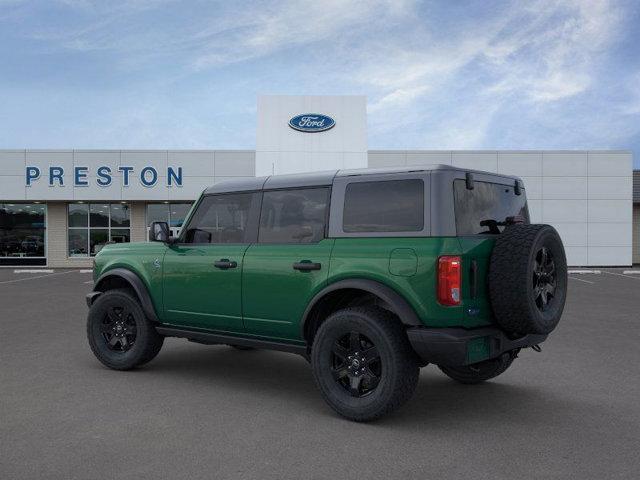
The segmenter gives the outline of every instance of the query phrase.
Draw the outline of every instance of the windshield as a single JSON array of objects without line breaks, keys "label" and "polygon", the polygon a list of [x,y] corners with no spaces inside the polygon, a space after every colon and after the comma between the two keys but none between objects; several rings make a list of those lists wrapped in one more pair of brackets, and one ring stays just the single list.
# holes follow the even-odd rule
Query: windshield
[{"label": "windshield", "polygon": [[454,180],[454,188],[456,227],[458,235],[468,235],[498,233],[489,225],[497,221],[499,231],[503,230],[504,226],[500,224],[505,222],[508,217],[520,216],[525,223],[529,223],[529,216],[524,188],[521,195],[516,195],[513,186],[484,182],[475,181],[473,190],[467,189],[465,179]]}]

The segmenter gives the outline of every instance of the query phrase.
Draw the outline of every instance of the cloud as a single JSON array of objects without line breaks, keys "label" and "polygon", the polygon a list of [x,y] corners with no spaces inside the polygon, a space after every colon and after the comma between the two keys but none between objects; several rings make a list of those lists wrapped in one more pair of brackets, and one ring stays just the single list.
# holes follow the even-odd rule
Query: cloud
[{"label": "cloud", "polygon": [[287,50],[306,45],[321,46],[339,36],[349,36],[349,29],[361,30],[365,27],[369,27],[371,22],[380,23],[380,14],[384,15],[387,21],[402,15],[407,11],[409,2],[395,2],[391,0],[372,0],[364,2],[337,0],[325,0],[321,2],[307,2],[303,4],[296,1],[275,2],[266,5],[258,12],[253,8],[242,9],[243,13],[234,12],[231,16],[222,19],[223,28],[216,27],[198,32],[194,38],[204,41],[192,65],[200,69],[244,61],[266,56],[281,50]]},{"label": "cloud", "polygon": [[[380,42],[370,47],[379,51],[378,60],[361,64],[356,77],[366,90],[374,92],[370,97],[369,111],[378,117],[372,121],[373,138],[397,136],[398,128],[407,129],[407,116],[426,126],[422,139],[414,137],[415,147],[481,148],[499,144],[492,129],[501,121],[495,116],[516,106],[525,111],[535,111],[539,115],[538,122],[545,122],[545,117],[556,105],[601,89],[602,64],[608,59],[609,50],[624,30],[624,9],[617,3],[604,0],[559,2],[540,0],[522,8],[521,4],[508,7],[491,18],[462,22],[460,28],[442,32],[432,29],[412,31],[397,38],[395,42]],[[438,109],[446,109],[448,115],[441,117]]]},{"label": "cloud", "polygon": [[[227,141],[233,129],[254,128],[246,111],[254,106],[257,93],[328,94],[352,93],[368,95],[370,147],[375,148],[584,148],[587,144],[618,145],[638,134],[640,77],[637,56],[612,65],[618,43],[633,36],[637,15],[627,0],[533,0],[529,2],[422,2],[410,0],[328,0],[320,2],[242,0],[209,2],[61,0],[45,11],[34,2],[15,3],[22,22],[0,20],[2,34],[25,42],[37,63],[49,57],[55,59],[54,76],[67,67],[72,77],[86,76],[82,87],[98,92],[102,76],[95,80],[82,68],[96,63],[108,78],[113,98],[121,100],[119,117],[102,119],[119,127],[102,128],[101,141],[109,136],[135,144],[135,135],[160,144],[163,138],[183,138],[185,145],[216,144]],[[222,104],[235,128],[207,130],[210,112],[219,111]],[[126,121],[127,114],[141,126],[139,135]],[[77,64],[58,66],[58,59],[76,59]],[[232,138],[253,138],[255,132],[249,131]],[[181,109],[177,125],[167,119]],[[97,111],[102,104],[97,96],[90,109]],[[45,71],[41,78],[51,85]]]}]

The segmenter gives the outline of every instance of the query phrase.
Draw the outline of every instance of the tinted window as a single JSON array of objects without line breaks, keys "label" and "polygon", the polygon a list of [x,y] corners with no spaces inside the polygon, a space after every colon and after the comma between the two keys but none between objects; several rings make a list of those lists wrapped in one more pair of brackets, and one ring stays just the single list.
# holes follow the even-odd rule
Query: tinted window
[{"label": "tinted window", "polygon": [[90,204],[89,213],[89,227],[109,227],[109,204]]},{"label": "tinted window", "polygon": [[181,203],[177,204],[170,204],[170,209],[169,226],[178,228],[182,226],[187,215],[192,205],[191,203]]},{"label": "tinted window", "polygon": [[68,205],[68,257],[84,257],[97,254],[108,241],[121,242],[130,242],[130,205],[125,202],[110,204],[87,204],[81,203]]},{"label": "tinted window", "polygon": [[349,183],[346,188],[343,221],[343,232],[400,232],[421,231],[424,227],[424,182],[419,179],[409,179],[405,180],[398,180]]},{"label": "tinted window", "polygon": [[329,190],[325,188],[313,188],[311,189],[300,189],[265,192],[263,196],[259,236],[259,242],[266,243],[311,243],[320,241],[324,236],[329,195]]},{"label": "tinted window", "polygon": [[68,221],[68,227],[88,227],[88,214],[89,204],[69,204]]},{"label": "tinted window", "polygon": [[[471,235],[483,233],[491,233],[488,226],[481,226],[480,222],[487,220],[494,220],[498,222],[504,222],[508,216],[522,216],[528,224],[529,216],[526,201],[526,194],[515,195],[514,187],[498,184],[475,181],[473,190],[467,189],[465,180],[454,180],[454,189],[457,235]],[[502,230],[503,226],[498,228]]]},{"label": "tinted window", "polygon": [[18,259],[25,257],[45,257],[45,235],[46,207],[42,204],[6,204],[0,203],[0,257],[10,257]]},{"label": "tinted window", "polygon": [[169,204],[147,204],[147,227],[149,227],[152,222],[160,221],[161,222],[169,222]]},{"label": "tinted window", "polygon": [[252,203],[255,194],[251,193],[228,194],[208,196],[203,199],[194,213],[184,236],[184,243],[245,243],[251,241],[248,237],[248,225]]},{"label": "tinted window", "polygon": [[110,215],[111,227],[130,227],[130,219],[129,204],[110,204]]}]

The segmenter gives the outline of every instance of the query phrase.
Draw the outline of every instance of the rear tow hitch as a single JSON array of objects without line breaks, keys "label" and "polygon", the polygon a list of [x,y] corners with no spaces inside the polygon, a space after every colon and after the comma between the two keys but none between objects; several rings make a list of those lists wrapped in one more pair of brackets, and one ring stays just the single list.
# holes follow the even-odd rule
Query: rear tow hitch
[{"label": "rear tow hitch", "polygon": [[537,352],[541,352],[541,346],[538,344],[534,345],[533,344],[530,348],[535,351]]}]

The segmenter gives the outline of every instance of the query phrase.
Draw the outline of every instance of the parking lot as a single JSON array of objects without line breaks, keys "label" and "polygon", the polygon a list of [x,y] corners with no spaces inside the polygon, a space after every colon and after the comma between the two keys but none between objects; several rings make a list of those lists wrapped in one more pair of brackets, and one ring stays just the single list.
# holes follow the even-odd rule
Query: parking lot
[{"label": "parking lot", "polygon": [[635,479],[640,468],[640,276],[602,268],[599,274],[571,274],[568,304],[560,325],[538,354],[528,348],[505,374],[483,385],[465,386],[454,383],[432,366],[423,369],[415,396],[401,411],[372,424],[356,424],[337,417],[324,403],[316,389],[307,362],[296,355],[265,351],[237,351],[225,346],[204,346],[169,338],[158,358],[138,371],[118,372],[105,369],[92,355],[86,343],[84,294],[91,289],[91,274],[72,270],[56,270],[52,273],[14,273],[13,269],[0,269],[0,479],[42,478],[81,479],[101,478],[208,479],[258,478],[262,479],[443,478],[505,479],[544,478]]}]

